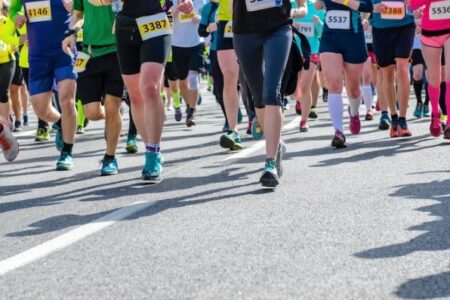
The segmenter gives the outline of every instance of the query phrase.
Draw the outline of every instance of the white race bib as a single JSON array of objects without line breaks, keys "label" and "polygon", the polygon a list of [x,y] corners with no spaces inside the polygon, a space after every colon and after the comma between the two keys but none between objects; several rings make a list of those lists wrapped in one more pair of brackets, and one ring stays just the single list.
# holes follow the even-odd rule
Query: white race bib
[{"label": "white race bib", "polygon": [[136,19],[140,34],[143,41],[160,36],[165,35],[171,35],[172,33],[171,27],[166,13],[163,12],[155,15],[141,17]]},{"label": "white race bib", "polygon": [[388,10],[386,14],[381,13],[381,17],[382,19],[395,20],[402,20],[405,16],[405,7],[404,2],[395,1],[395,2],[390,1],[380,2],[383,4],[388,8]]},{"label": "white race bib", "polygon": [[8,50],[7,45],[7,44],[0,40],[0,52],[6,52]]},{"label": "white race bib", "polygon": [[246,3],[247,11],[251,12],[252,11],[257,11],[281,6],[281,1],[279,0],[246,0]]},{"label": "white race bib", "polygon": [[25,4],[26,12],[28,19],[29,23],[34,23],[38,22],[51,21],[52,19],[51,7],[50,0],[43,0],[45,1],[26,2]]},{"label": "white race bib", "polygon": [[334,10],[329,10],[331,11],[327,11],[326,18],[326,22],[327,26],[331,29],[346,29],[346,30],[350,29],[350,11]]},{"label": "white race bib", "polygon": [[295,26],[298,30],[299,32],[304,34],[307,37],[314,37],[315,30],[314,27],[314,23],[310,22],[296,22],[295,25],[297,26]]},{"label": "white race bib", "polygon": [[370,31],[365,31],[364,33],[365,37],[365,41],[368,45],[369,44],[373,43],[373,39],[372,32]]},{"label": "white race bib", "polygon": [[[450,4],[450,0],[448,0],[444,1],[432,2],[430,5],[429,14],[430,20],[450,20]],[[450,26],[450,21],[449,22],[449,28]]]},{"label": "white race bib", "polygon": [[233,38],[232,21],[228,21],[225,27],[224,33],[224,37],[227,38]]},{"label": "white race bib", "polygon": [[179,13],[178,15],[178,19],[179,23],[187,23],[192,22],[192,21],[196,14],[194,13],[196,12],[192,12],[189,14]]},{"label": "white race bib", "polygon": [[78,52],[76,58],[74,65],[74,71],[77,73],[85,72],[87,64],[90,58],[91,57],[87,54],[83,52]]}]

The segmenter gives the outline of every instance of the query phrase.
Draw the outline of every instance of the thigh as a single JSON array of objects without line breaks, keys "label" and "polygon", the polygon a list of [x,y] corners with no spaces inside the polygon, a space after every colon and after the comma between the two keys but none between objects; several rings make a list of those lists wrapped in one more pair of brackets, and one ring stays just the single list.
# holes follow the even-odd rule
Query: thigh
[{"label": "thigh", "polygon": [[171,35],[165,35],[163,36],[159,36],[142,42],[140,46],[140,63],[142,64],[150,62],[163,65],[165,64],[169,55],[171,47]]},{"label": "thigh", "polygon": [[397,35],[395,41],[395,58],[409,58],[411,55],[414,41],[415,31],[415,26],[416,25],[412,24],[399,28],[397,31]]},{"label": "thigh", "polygon": [[229,23],[226,21],[219,21],[217,27],[217,51],[226,50],[230,50],[234,48],[233,42],[233,38],[228,38],[224,36],[226,24]]},{"label": "thigh", "polygon": [[435,87],[440,85],[441,80],[441,58],[440,60],[442,49],[438,48],[431,47],[424,44],[422,46],[422,53],[426,63],[427,67],[427,79],[430,84]]},{"label": "thigh", "polygon": [[131,22],[117,15],[116,22],[116,29],[115,33],[117,46],[117,52],[121,73],[125,75],[131,75],[139,73],[141,64],[140,57],[140,51],[141,37],[140,39],[138,28],[135,22]]},{"label": "thigh", "polygon": [[53,70],[50,65],[49,58],[43,57],[29,57],[29,62],[30,66],[29,71],[29,91],[31,96],[52,91],[53,84],[54,80]]},{"label": "thigh", "polygon": [[262,100],[263,84],[264,80],[263,73],[263,39],[261,34],[234,34],[234,46],[239,62],[241,68],[255,101],[255,107],[260,108],[264,107]]},{"label": "thigh", "polygon": [[18,86],[21,86],[23,83],[23,73],[21,67],[20,69],[18,58],[16,61],[14,73],[13,80],[12,78],[11,84]]},{"label": "thigh", "polygon": [[325,53],[321,53],[320,57],[322,70],[325,79],[327,84],[327,88],[329,89],[331,93],[341,93],[342,91],[344,70],[344,63],[342,54],[332,53],[327,52]]},{"label": "thigh", "polygon": [[187,78],[189,71],[189,70],[190,48],[178,47],[173,46],[172,48],[173,58],[173,63],[177,76],[178,79],[183,80]]},{"label": "thigh", "polygon": [[112,53],[104,56],[103,63],[108,67],[105,71],[103,75],[104,95],[110,95],[116,97],[121,97],[123,93],[124,88],[124,84],[120,72],[120,70],[116,54]]},{"label": "thigh", "polygon": [[59,55],[52,56],[52,60],[51,63],[53,66],[53,75],[57,83],[63,80],[76,80],[77,78],[77,74],[75,73],[73,65],[74,63],[73,59],[69,56],[65,54],[57,54]]},{"label": "thigh", "polygon": [[355,98],[360,95],[359,94],[360,86],[360,81],[362,73],[363,68],[363,64],[356,64],[344,63],[345,84],[347,93],[351,98]]},{"label": "thigh", "polygon": [[189,71],[195,71],[200,72],[200,71],[203,67],[203,45],[201,44],[191,49],[189,57]]},{"label": "thigh", "polygon": [[373,40],[374,52],[377,64],[379,67],[384,68],[395,64],[395,42],[396,34],[395,29],[381,29],[373,28],[372,30],[373,36]]},{"label": "thigh", "polygon": [[79,74],[79,78],[77,80],[77,89],[76,98],[80,100],[84,106],[85,105],[95,102],[100,102],[103,96],[104,86],[102,74],[95,71],[98,66],[96,59],[92,59],[88,62],[90,64],[85,71]]}]

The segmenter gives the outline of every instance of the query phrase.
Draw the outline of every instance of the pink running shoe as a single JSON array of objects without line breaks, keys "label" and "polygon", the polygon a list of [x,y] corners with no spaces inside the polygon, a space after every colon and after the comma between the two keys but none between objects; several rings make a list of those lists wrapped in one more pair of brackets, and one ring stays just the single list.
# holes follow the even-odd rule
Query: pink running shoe
[{"label": "pink running shoe", "polygon": [[359,116],[360,115],[352,116],[350,112],[350,106],[348,110],[350,118],[349,128],[351,133],[355,135],[359,134],[361,129],[361,124]]},{"label": "pink running shoe", "polygon": [[18,143],[16,139],[11,132],[10,127],[10,126],[7,121],[0,117],[0,147],[3,151],[4,156],[7,161],[11,161],[15,160],[19,152],[19,147]]},{"label": "pink running shoe", "polygon": [[439,137],[441,135],[442,131],[442,127],[441,118],[440,114],[436,116],[434,115],[432,115],[429,130],[430,130],[430,134],[435,137]]}]

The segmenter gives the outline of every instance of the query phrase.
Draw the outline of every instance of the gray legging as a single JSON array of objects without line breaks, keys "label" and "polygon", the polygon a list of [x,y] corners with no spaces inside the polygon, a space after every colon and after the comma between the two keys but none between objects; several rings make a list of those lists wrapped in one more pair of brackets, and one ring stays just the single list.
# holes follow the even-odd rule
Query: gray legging
[{"label": "gray legging", "polygon": [[282,78],[286,67],[293,36],[291,26],[287,24],[267,33],[251,33],[239,34],[235,33],[233,37],[233,43],[241,67],[250,88],[256,108],[263,108],[268,105],[282,106],[283,101],[283,97],[280,92]]}]

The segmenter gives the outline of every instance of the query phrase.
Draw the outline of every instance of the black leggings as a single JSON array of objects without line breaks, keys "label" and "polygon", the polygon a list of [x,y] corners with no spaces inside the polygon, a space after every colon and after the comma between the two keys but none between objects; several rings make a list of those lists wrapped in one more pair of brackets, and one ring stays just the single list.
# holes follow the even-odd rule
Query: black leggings
[{"label": "black leggings", "polygon": [[16,64],[15,60],[10,60],[9,62],[0,64],[0,103],[8,103],[9,99],[9,87],[12,81],[14,75],[15,69],[15,64]]},{"label": "black leggings", "polygon": [[223,75],[220,68],[218,61],[217,55],[217,51],[211,50],[210,53],[211,75],[213,78],[213,93],[223,112],[225,119],[226,117],[226,113],[223,100],[223,96],[224,82]]}]

